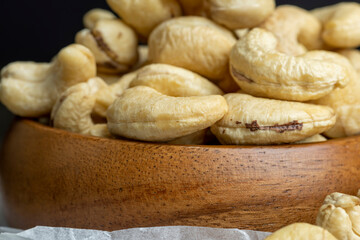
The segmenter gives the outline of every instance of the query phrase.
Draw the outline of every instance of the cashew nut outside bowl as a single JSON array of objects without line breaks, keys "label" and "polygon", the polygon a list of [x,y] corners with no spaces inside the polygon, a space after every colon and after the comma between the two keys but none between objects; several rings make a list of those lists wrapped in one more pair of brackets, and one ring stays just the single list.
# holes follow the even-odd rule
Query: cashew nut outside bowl
[{"label": "cashew nut outside bowl", "polygon": [[323,228],[313,225],[306,223],[296,223],[289,225],[282,228],[276,231],[272,234],[269,236],[264,239],[266,240],[320,240],[338,240],[333,235]]},{"label": "cashew nut outside bowl", "polygon": [[71,86],[81,82],[84,82],[91,78],[96,76],[96,66],[94,57],[90,50],[83,46],[76,44],[72,44],[62,49],[51,63],[19,62],[11,63],[3,68],[1,72],[0,98],[2,103],[12,112],[18,116],[27,117],[37,117],[48,114],[51,110],[56,100],[61,93]]},{"label": "cashew nut outside bowl", "polygon": [[335,192],[331,194],[326,197],[323,204],[320,209],[316,220],[316,224],[326,229],[331,233],[339,240],[356,240],[360,239],[360,200],[358,197],[340,193]]}]

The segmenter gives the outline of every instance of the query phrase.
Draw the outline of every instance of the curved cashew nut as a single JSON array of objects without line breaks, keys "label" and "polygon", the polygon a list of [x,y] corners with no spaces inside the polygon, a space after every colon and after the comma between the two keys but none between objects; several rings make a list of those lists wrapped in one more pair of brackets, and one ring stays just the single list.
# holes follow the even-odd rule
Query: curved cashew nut
[{"label": "curved cashew nut", "polygon": [[211,131],[218,139],[222,144],[274,144],[295,142],[319,133],[321,133],[330,128],[335,124],[336,117],[333,110],[329,107],[310,104],[252,97],[246,94],[235,93],[224,95],[229,107],[228,111],[223,118],[211,127]]},{"label": "curved cashew nut", "polygon": [[49,113],[58,96],[69,87],[78,83],[87,81],[90,78],[95,77],[96,73],[96,69],[95,60],[91,52],[86,48],[80,45],[74,44],[62,49],[50,64],[45,63],[23,62],[15,62],[8,65],[3,68],[1,74],[0,97],[2,103],[11,111],[17,115],[25,117],[38,117]]},{"label": "curved cashew nut", "polygon": [[328,45],[339,48],[347,48],[358,47],[360,44],[360,4],[356,2],[345,2],[321,8],[315,9],[311,11],[323,24],[323,29],[322,38]]},{"label": "curved cashew nut", "polygon": [[273,33],[277,37],[278,41],[277,50],[283,53],[295,56],[303,54],[307,52],[307,50],[322,49],[321,31],[322,27],[320,21],[306,10],[295,6],[287,5],[283,5],[276,8],[275,12],[263,23],[259,27],[263,28]]},{"label": "curved cashew nut", "polygon": [[249,28],[255,27],[264,21],[268,17],[269,17],[275,8],[275,0],[254,0],[250,1],[238,0],[206,0],[210,13],[210,17],[216,22],[225,26],[230,29]]},{"label": "curved cashew nut", "polygon": [[359,93],[360,89],[360,71],[356,71],[354,67],[359,69],[360,51],[356,50],[344,50],[339,52],[349,59],[350,63],[346,61],[338,63],[349,69],[348,71],[352,73],[351,75],[349,84],[344,88],[340,89],[336,89],[329,94],[319,99],[311,102],[317,104],[324,105],[332,107],[335,111],[337,115],[337,120],[335,126],[324,133],[327,137],[334,138],[343,137],[355,135],[360,133],[360,121],[359,117],[360,113],[360,97]]},{"label": "curved cashew nut", "polygon": [[296,223],[289,225],[282,228],[274,232],[274,233],[269,236],[264,239],[266,240],[310,240],[308,239],[315,240],[338,240],[333,235],[326,230],[320,227],[306,223]]},{"label": "curved cashew nut", "polygon": [[199,96],[212,95],[222,95],[223,93],[216,85],[201,76],[190,71],[185,69],[173,66],[166,64],[153,64],[146,66],[139,70],[137,75],[133,81],[131,82],[130,87],[139,86],[141,85],[150,87],[165,95],[177,97]]},{"label": "curved cashew nut", "polygon": [[169,64],[187,69],[202,75],[211,80],[221,80],[228,69],[228,60],[230,51],[236,40],[231,32],[207,19],[200,17],[182,17],[174,19],[168,20],[157,27],[151,34],[149,38],[149,60],[154,63],[164,63]]},{"label": "curved cashew nut", "polygon": [[96,8],[89,11],[84,15],[83,19],[83,23],[85,27],[85,28],[92,29],[95,27],[96,22],[102,19],[116,19],[116,16],[111,12],[107,10],[103,9]]},{"label": "curved cashew nut", "polygon": [[206,144],[206,137],[208,130],[208,128],[195,132],[190,134],[182,137],[177,138],[167,142],[168,144],[185,145],[201,145]]},{"label": "curved cashew nut", "polygon": [[323,51],[312,51],[300,56],[291,56],[278,52],[276,49],[278,42],[275,36],[271,33],[263,29],[256,28],[251,31],[243,38],[239,40],[232,50],[230,56],[230,71],[235,80],[242,90],[255,96],[266,97],[285,100],[304,101],[315,99],[325,96],[338,87],[343,87],[348,83],[351,73],[349,73],[347,68],[336,62],[341,61],[347,61],[340,55],[335,53]]},{"label": "curved cashew nut", "polygon": [[327,230],[331,233],[338,239],[351,239],[353,240],[360,239],[360,200],[358,197],[340,193],[332,193],[326,197],[322,206],[321,207],[317,216],[316,223],[318,226],[322,227]]},{"label": "curved cashew nut", "polygon": [[137,61],[138,56],[137,47],[138,40],[134,31],[128,26],[118,19],[102,19],[97,21],[92,29],[84,29],[77,33],[75,38],[75,42],[83,45],[89,48],[94,54],[98,68],[98,71],[105,73],[119,73],[128,71]]},{"label": "curved cashew nut", "polygon": [[162,22],[166,20],[174,17],[181,16],[181,8],[176,0],[149,0],[145,1],[139,0],[106,0],[111,9],[116,13],[128,24],[135,29],[138,33],[144,37],[147,37],[156,26]]},{"label": "curved cashew nut", "polygon": [[54,106],[51,113],[51,117],[54,127],[82,134],[108,137],[110,135],[106,130],[106,124],[94,124],[92,120],[91,116],[96,100],[96,93],[99,89],[107,87],[106,83],[100,78],[93,78],[84,83],[80,83],[69,88],[59,97]]},{"label": "curved cashew nut", "polygon": [[219,95],[187,97],[172,97],[164,95],[151,88],[144,86],[138,86],[127,90],[110,106],[107,112],[108,126],[109,130],[112,134],[122,136],[127,138],[148,141],[167,141],[193,133],[209,127],[222,118],[227,111],[228,107],[223,97]]}]

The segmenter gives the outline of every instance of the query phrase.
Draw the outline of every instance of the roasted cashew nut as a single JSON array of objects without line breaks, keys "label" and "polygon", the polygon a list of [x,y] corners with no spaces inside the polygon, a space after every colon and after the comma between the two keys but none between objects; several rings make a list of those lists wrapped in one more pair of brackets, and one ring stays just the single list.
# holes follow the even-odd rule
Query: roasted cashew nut
[{"label": "roasted cashew nut", "polygon": [[333,110],[328,107],[310,104],[253,97],[247,94],[235,93],[224,95],[229,107],[228,111],[221,120],[210,127],[212,132],[222,144],[258,144],[256,145],[287,143],[295,142],[314,135],[321,133],[330,128],[335,124],[336,117]]},{"label": "roasted cashew nut", "polygon": [[[360,56],[360,52],[357,50],[345,50],[338,52],[348,58],[350,62],[346,61],[338,62],[348,69],[351,74],[350,81],[348,85],[344,88],[340,89],[336,89],[329,94],[319,99],[311,102],[317,104],[324,105],[332,107],[335,111],[337,115],[337,120],[335,126],[324,133],[328,137],[332,138],[336,138],[356,135],[360,133],[360,93],[360,68],[359,64]],[[358,69],[357,71],[354,69]]]},{"label": "roasted cashew nut", "polygon": [[106,124],[96,124],[92,121],[91,114],[95,105],[96,99],[96,93],[99,89],[107,87],[106,83],[100,78],[93,78],[84,83],[80,83],[71,87],[60,95],[53,108],[51,114],[51,118],[54,127],[77,133],[105,137],[109,137],[110,135],[106,129]]},{"label": "roasted cashew nut", "polygon": [[303,54],[309,50],[322,49],[322,45],[321,34],[322,26],[319,20],[304,9],[290,5],[283,5],[276,8],[275,12],[263,23],[259,27],[263,28],[273,33],[277,37],[278,41],[277,50],[286,54],[295,56]]},{"label": "roasted cashew nut", "polygon": [[197,74],[185,69],[173,66],[166,64],[151,64],[146,66],[139,70],[135,79],[131,82],[130,87],[139,86],[147,86],[152,88],[165,95],[177,97],[199,96],[214,95],[223,95],[222,90],[218,88],[215,84]]},{"label": "roasted cashew nut", "polygon": [[230,56],[230,71],[233,77],[242,90],[254,96],[265,97],[277,99],[300,101],[306,101],[319,98],[325,96],[338,87],[344,87],[350,79],[350,74],[347,68],[336,62],[340,61],[344,61],[344,57],[335,53],[324,51],[311,51],[299,56],[290,56],[279,52],[276,49],[278,42],[275,36],[271,33],[263,29],[255,28],[244,37],[238,41],[232,50]]},{"label": "roasted cashew nut", "polygon": [[99,72],[106,73],[120,73],[129,71],[136,62],[138,58],[137,45],[137,37],[134,31],[128,26],[118,19],[102,19],[97,21],[92,29],[83,29],[82,31],[78,32],[75,38],[75,42],[83,45],[89,48],[93,53],[95,57]]},{"label": "roasted cashew nut", "polygon": [[145,1],[141,0],[107,0],[108,4],[114,12],[118,14],[125,22],[135,29],[138,33],[144,37],[148,37],[151,32],[157,25],[166,20],[175,17],[181,16],[181,8],[176,0],[149,0]]},{"label": "roasted cashew nut", "polygon": [[333,47],[342,48],[349,48],[356,47],[360,46],[360,4],[356,2],[346,2],[312,10],[312,14],[318,18],[323,24],[323,30],[322,37],[325,42],[329,45]]},{"label": "roasted cashew nut", "polygon": [[161,142],[168,141],[196,132],[209,127],[222,118],[227,111],[228,107],[224,98],[220,95],[185,97],[173,97],[164,95],[151,88],[144,86],[138,86],[127,90],[119,97],[115,101],[109,108],[107,112],[108,127],[110,132],[115,135],[137,140]]},{"label": "roasted cashew nut", "polygon": [[104,9],[103,9],[96,8],[89,11],[84,15],[83,19],[83,23],[85,27],[85,28],[92,29],[95,27],[96,22],[102,19],[116,19],[116,16],[111,12]]},{"label": "roasted cashew nut", "polygon": [[11,63],[3,68],[1,72],[0,98],[2,103],[11,111],[17,115],[25,117],[37,117],[48,114],[53,106],[58,96],[69,87],[78,83],[87,81],[90,78],[95,77],[96,71],[95,59],[91,52],[86,48],[78,44],[74,44],[66,47],[61,50],[51,63],[17,62]]},{"label": "roasted cashew nut", "polygon": [[337,239],[342,240],[356,240],[360,239],[360,200],[358,197],[340,193],[332,193],[326,197],[322,206],[321,207],[317,216],[316,223],[318,226],[322,227],[327,230],[334,235]]},{"label": "roasted cashew nut", "polygon": [[169,64],[187,69],[202,75],[211,80],[221,81],[228,70],[228,60],[230,51],[236,41],[235,38],[231,32],[207,19],[200,17],[181,17],[174,19],[168,20],[157,27],[151,34],[149,38],[149,61],[155,63],[164,63]]},{"label": "roasted cashew nut", "polygon": [[289,225],[282,228],[276,231],[272,234],[269,236],[264,239],[266,240],[320,240],[340,240],[338,239],[337,239],[330,233],[326,230],[320,227],[306,223],[296,223]]},{"label": "roasted cashew nut", "polygon": [[269,17],[274,10],[275,6],[275,0],[246,0],[248,1],[240,0],[204,0],[208,3],[209,13],[210,17],[216,22],[225,26],[230,29],[248,28],[252,28],[257,26],[261,23],[268,17]]}]

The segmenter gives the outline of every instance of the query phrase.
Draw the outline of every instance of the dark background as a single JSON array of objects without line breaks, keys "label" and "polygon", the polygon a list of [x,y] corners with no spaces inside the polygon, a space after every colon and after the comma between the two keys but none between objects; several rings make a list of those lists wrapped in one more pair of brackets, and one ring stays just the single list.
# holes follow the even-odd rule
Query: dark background
[{"label": "dark background", "polygon": [[[0,0],[0,61],[0,68],[13,61],[33,61],[48,62],[60,49],[73,42],[75,34],[83,28],[82,23],[82,16],[89,10],[93,8],[102,8],[109,9],[105,0],[38,0],[34,1],[24,0]],[[296,0],[292,1],[278,0],[276,5],[287,4],[293,4],[308,9],[314,8],[337,3],[341,1],[323,0],[319,1],[313,0],[306,1]],[[13,116],[4,106],[0,104],[0,144],[13,118]]]}]

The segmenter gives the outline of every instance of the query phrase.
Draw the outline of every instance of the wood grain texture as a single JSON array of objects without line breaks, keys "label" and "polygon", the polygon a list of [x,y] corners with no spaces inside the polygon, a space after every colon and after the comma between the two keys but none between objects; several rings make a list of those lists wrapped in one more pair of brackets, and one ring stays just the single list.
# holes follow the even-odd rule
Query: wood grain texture
[{"label": "wood grain texture", "polygon": [[233,228],[273,231],[285,225],[298,221],[314,223],[316,214],[325,196],[335,191],[351,194],[355,194],[360,186],[360,137],[352,137],[313,144],[257,147],[221,146],[182,146],[145,143],[83,136],[47,127],[24,119],[15,121],[4,144],[0,162],[1,188],[4,196],[5,214],[11,227],[26,228],[40,225],[113,230],[134,227],[174,225],[186,225]]}]

